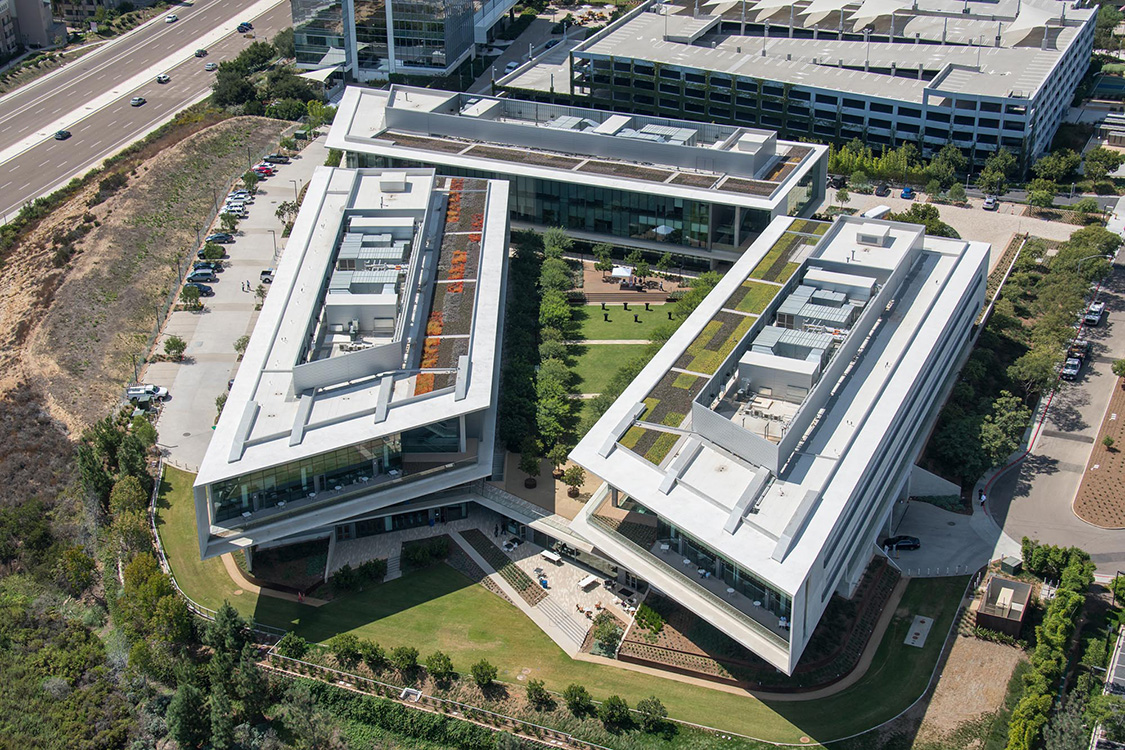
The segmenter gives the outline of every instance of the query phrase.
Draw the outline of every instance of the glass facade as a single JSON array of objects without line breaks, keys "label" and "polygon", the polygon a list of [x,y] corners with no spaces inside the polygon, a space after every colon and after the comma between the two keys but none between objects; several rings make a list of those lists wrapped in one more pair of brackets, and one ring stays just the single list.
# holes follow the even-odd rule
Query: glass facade
[{"label": "glass facade", "polygon": [[342,448],[323,454],[265,469],[215,483],[209,487],[213,522],[219,522],[288,502],[299,500],[336,487],[348,485],[401,469],[402,449],[399,435],[393,435]]},{"label": "glass facade", "polygon": [[338,540],[344,541],[412,528],[455,521],[469,516],[469,503],[463,502],[453,505],[428,509],[415,510],[342,524],[338,524],[335,528]]},{"label": "glass facade", "polygon": [[400,66],[443,69],[457,61],[474,43],[473,17],[474,7],[472,0],[396,0],[392,5],[395,58]]},{"label": "glass facade", "polygon": [[818,182],[814,183],[814,178],[819,176],[820,172],[818,169],[810,169],[806,174],[791,191],[788,197],[788,206],[787,215],[792,216],[800,215],[817,196],[817,191],[813,185],[817,184],[823,185],[824,181],[821,177]]},{"label": "glass facade", "polygon": [[387,75],[390,71],[387,33],[386,10],[384,0],[344,0],[353,4],[356,41],[355,59],[358,70]]},{"label": "glass facade", "polygon": [[316,68],[339,64],[351,64],[351,56],[346,53],[349,45],[345,31],[350,12],[351,0],[291,0],[297,64],[304,67]]},{"label": "glass facade", "polygon": [[413,429],[402,433],[402,449],[404,453],[455,453],[460,451],[460,419],[455,418]]}]

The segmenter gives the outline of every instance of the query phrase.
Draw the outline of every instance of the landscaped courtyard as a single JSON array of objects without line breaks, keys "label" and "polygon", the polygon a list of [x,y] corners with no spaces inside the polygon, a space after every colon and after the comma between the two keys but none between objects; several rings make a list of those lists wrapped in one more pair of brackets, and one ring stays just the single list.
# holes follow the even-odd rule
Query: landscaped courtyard
[{"label": "landscaped courtyard", "polygon": [[[157,509],[157,527],[179,587],[198,604],[213,608],[227,600],[244,615],[268,625],[293,630],[311,641],[323,641],[340,632],[352,632],[391,648],[402,645],[414,646],[424,655],[439,649],[446,652],[460,670],[483,658],[498,666],[500,680],[514,684],[530,678],[542,679],[549,690],[560,691],[570,683],[584,684],[597,701],[618,693],[632,705],[651,694],[660,697],[673,718],[773,741],[831,740],[873,727],[909,706],[925,688],[966,584],[963,578],[912,580],[868,671],[853,686],[822,700],[763,702],[745,693],[732,693],[603,664],[572,660],[513,606],[443,564],[407,574],[403,578],[339,597],[321,608],[244,591],[233,582],[218,558],[200,562],[191,484],[193,475],[166,467]],[[935,618],[931,636],[922,650],[902,643],[914,613]],[[710,733],[683,731],[671,742],[649,735],[652,747],[710,747],[715,739]],[[728,740],[723,747],[753,748],[757,743]]]},{"label": "landscaped courtyard", "polygon": [[[602,310],[600,305],[584,305],[573,308],[573,319],[578,327],[578,338],[589,341],[604,340],[629,340],[648,341],[654,328],[668,321],[668,313],[672,308],[663,304],[650,304],[650,309],[646,311],[644,303],[630,302],[632,303],[606,303],[606,309]],[[623,309],[623,304],[628,304],[629,310]],[[608,316],[607,322],[604,316]]]}]

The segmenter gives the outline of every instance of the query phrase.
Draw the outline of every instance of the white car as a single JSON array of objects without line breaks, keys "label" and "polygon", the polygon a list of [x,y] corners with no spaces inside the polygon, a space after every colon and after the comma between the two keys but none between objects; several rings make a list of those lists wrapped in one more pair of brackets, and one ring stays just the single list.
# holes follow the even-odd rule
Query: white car
[{"label": "white car", "polygon": [[1098,326],[1100,323],[1105,310],[1105,302],[1098,301],[1091,304],[1084,315],[1084,321],[1087,326]]},{"label": "white car", "polygon": [[218,68],[218,63],[210,62],[205,65],[205,71],[216,71]]},{"label": "white car", "polygon": [[170,14],[165,17],[165,23],[173,23],[178,21],[178,16],[174,14]]},{"label": "white car", "polygon": [[510,73],[517,69],[520,65],[520,63],[514,61],[507,64],[505,69],[505,73]]},{"label": "white car", "polygon": [[1067,358],[1062,368],[1060,375],[1063,380],[1072,381],[1077,378],[1081,368],[1082,362],[1079,358]]},{"label": "white car", "polygon": [[163,400],[167,398],[169,394],[168,389],[154,385],[138,384],[140,385],[129,386],[126,392],[127,398],[132,401],[147,397],[153,400]]},{"label": "white car", "polygon": [[170,82],[171,78],[166,74],[159,74],[155,79],[158,84],[166,84]]}]

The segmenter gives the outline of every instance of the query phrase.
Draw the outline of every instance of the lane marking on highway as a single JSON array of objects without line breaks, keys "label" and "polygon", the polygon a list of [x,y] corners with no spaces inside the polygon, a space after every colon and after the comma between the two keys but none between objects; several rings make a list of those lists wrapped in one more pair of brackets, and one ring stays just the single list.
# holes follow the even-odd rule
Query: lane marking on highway
[{"label": "lane marking on highway", "polygon": [[72,128],[88,116],[109,106],[138,88],[151,82],[158,73],[174,68],[193,58],[195,49],[210,46],[236,32],[230,30],[241,21],[235,19],[255,18],[283,4],[286,0],[261,0],[201,36],[163,58],[158,64],[151,66],[78,108],[44,126],[36,132],[0,151],[0,165],[47,140],[58,130]]}]

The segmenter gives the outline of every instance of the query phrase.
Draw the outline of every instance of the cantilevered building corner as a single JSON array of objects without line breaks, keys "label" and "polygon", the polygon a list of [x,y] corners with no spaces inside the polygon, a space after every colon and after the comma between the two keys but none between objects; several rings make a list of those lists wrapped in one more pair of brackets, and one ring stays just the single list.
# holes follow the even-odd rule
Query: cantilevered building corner
[{"label": "cantilevered building corner", "polygon": [[851,596],[876,548],[875,542],[905,484],[939,404],[944,383],[954,373],[984,299],[989,248],[987,244],[925,236],[920,225],[845,216],[832,224],[785,218],[775,220],[573,450],[571,458],[606,481],[571,526],[603,554],[679,602],[784,672],[792,673],[833,592]]},{"label": "cantilevered building corner", "polygon": [[405,502],[423,500],[491,475],[493,466],[495,409],[508,245],[507,184],[496,181],[438,177],[429,169],[361,170],[320,168],[316,171],[197,478],[195,496],[200,549],[203,558],[269,542],[308,538]]},{"label": "cantilevered building corner", "polygon": [[349,166],[378,167],[429,166],[444,174],[504,179],[510,183],[510,221],[535,228],[562,226],[577,239],[639,248],[658,253],[669,251],[731,264],[775,217],[807,214],[824,196],[828,148],[822,145],[781,141],[773,131],[670,119],[393,85],[387,91],[350,87],[342,97],[327,144],[346,153]]}]

